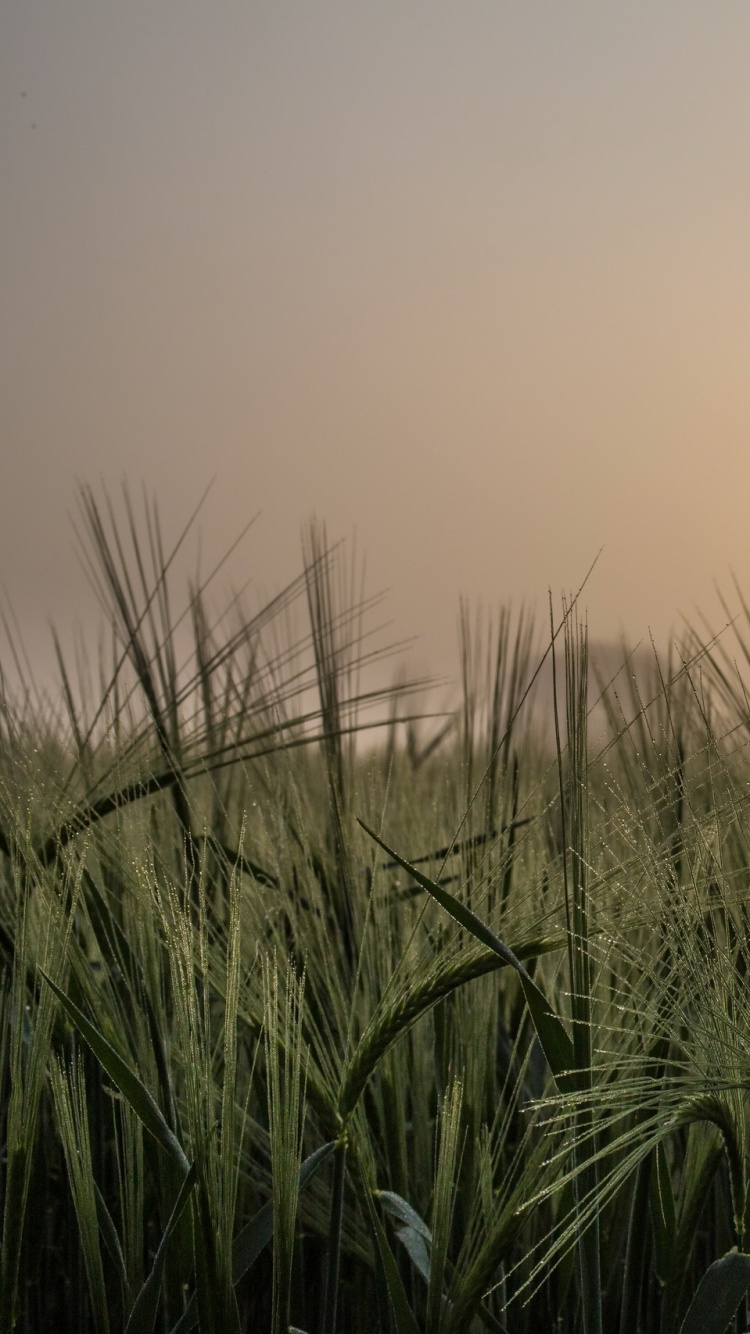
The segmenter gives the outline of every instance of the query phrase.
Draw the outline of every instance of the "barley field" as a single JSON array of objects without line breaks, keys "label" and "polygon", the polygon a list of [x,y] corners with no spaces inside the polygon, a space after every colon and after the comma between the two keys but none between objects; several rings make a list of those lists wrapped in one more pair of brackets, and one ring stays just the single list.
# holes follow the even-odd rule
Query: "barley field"
[{"label": "barley field", "polygon": [[588,649],[582,594],[550,605],[549,618],[460,608],[460,702],[446,712],[388,661],[354,563],[316,524],[305,529],[300,579],[250,616],[238,598],[217,610],[210,585],[177,589],[154,507],[114,509],[82,491],[83,534],[106,626],[97,655],[59,662],[59,691],[37,692],[4,678],[0,708],[0,1080],[2,1221],[0,1331],[43,1331],[361,1334],[721,1334],[748,1329],[750,1091],[750,761],[750,615],[744,603],[722,635],[687,628],[669,656],[640,651],[605,673]]}]

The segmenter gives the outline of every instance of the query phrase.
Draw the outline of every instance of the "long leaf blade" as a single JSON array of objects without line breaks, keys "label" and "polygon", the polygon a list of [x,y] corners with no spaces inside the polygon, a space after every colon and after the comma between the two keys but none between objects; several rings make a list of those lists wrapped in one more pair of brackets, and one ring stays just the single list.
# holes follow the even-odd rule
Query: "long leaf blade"
[{"label": "long leaf blade", "polygon": [[93,1181],[96,1203],[97,1217],[100,1231],[106,1248],[113,1262],[124,1290],[127,1290],[128,1283],[125,1263],[119,1238],[114,1222],[97,1183]]},{"label": "long leaf blade", "polygon": [[724,1334],[744,1295],[750,1286],[750,1255],[734,1251],[714,1262],[702,1277],[680,1329],[680,1334]]},{"label": "long leaf blade", "polygon": [[414,1267],[429,1286],[430,1280],[431,1267],[430,1254],[426,1241],[423,1235],[410,1226],[404,1226],[396,1230],[396,1235],[408,1253]]},{"label": "long leaf blade", "polygon": [[180,1219],[197,1180],[197,1169],[194,1163],[190,1168],[183,1182],[155,1256],[152,1268],[139,1293],[131,1312],[125,1328],[125,1334],[153,1334],[168,1243]]},{"label": "long leaf blade", "polygon": [[[248,1270],[271,1239],[273,1234],[273,1213],[272,1204],[269,1199],[235,1238],[233,1244],[233,1281],[236,1285]],[[299,1189],[302,1190],[325,1160],[331,1155],[335,1147],[335,1142],[331,1141],[314,1152],[301,1164],[299,1178]]]},{"label": "long leaf blade", "polygon": [[453,917],[455,921],[493,951],[508,965],[518,973],[533,1022],[550,1068],[561,1090],[566,1090],[576,1086],[572,1075],[575,1068],[573,1044],[559,1017],[521,962],[509,947],[502,942],[481,919],[444,888],[422,874],[419,870],[402,858],[363,822],[359,820],[361,826],[391,858],[395,861]]},{"label": "long leaf blade", "polygon": [[432,1235],[428,1226],[413,1207],[397,1193],[385,1190],[376,1192],[376,1198],[382,1206],[390,1215],[422,1235],[426,1242],[431,1243]]},{"label": "long leaf blade", "polygon": [[655,1270],[662,1283],[667,1284],[671,1279],[675,1256],[675,1248],[677,1225],[674,1199],[667,1161],[663,1142],[659,1142],[654,1152],[654,1160],[650,1177],[650,1207],[653,1231]]},{"label": "long leaf blade", "polygon": [[[233,1282],[236,1286],[271,1240],[273,1235],[273,1201],[269,1199],[237,1235],[233,1243]],[[307,1185],[323,1162],[330,1156],[335,1147],[335,1140],[325,1144],[308,1156],[300,1167],[299,1186],[300,1191]],[[194,1293],[183,1314],[171,1330],[169,1334],[187,1334],[198,1325],[197,1304]]]},{"label": "long leaf blade", "polygon": [[190,1169],[190,1165],[180,1143],[168,1125],[154,1098],[139,1078],[102,1034],[86,1017],[76,1004],[40,969],[41,974],[62,1005],[70,1019],[94,1053],[107,1073],[146,1128],[183,1170],[186,1176]]},{"label": "long leaf blade", "polygon": [[398,1334],[420,1334],[416,1320],[409,1304],[399,1270],[384,1229],[375,1209],[370,1190],[365,1190],[364,1194],[367,1204],[369,1218],[385,1276],[386,1283]]}]

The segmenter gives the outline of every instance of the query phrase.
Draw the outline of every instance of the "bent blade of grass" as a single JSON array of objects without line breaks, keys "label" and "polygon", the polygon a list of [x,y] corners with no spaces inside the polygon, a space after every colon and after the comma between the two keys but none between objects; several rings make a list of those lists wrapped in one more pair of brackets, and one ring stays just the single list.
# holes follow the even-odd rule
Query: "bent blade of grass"
[{"label": "bent blade of grass", "polygon": [[66,994],[41,968],[40,973],[62,1005],[70,1019],[94,1053],[107,1073],[144,1125],[164,1149],[178,1164],[186,1175],[191,1168],[181,1145],[169,1126],[151,1093],[99,1030],[90,1022],[79,1008]]},{"label": "bent blade of grass", "polygon": [[396,1231],[396,1235],[408,1253],[414,1267],[429,1286],[430,1278],[432,1234],[428,1226],[412,1206],[397,1193],[389,1191],[376,1191],[375,1196],[385,1211],[402,1224]]},{"label": "bent blade of grass", "polygon": [[363,1196],[367,1205],[368,1217],[384,1272],[390,1302],[398,1334],[420,1334],[419,1328],[410,1306],[397,1264],[382,1224],[377,1215],[370,1189],[365,1185]]},{"label": "bent blade of grass", "polygon": [[430,1253],[427,1243],[422,1233],[409,1226],[404,1226],[396,1230],[396,1235],[408,1253],[414,1267],[429,1286],[431,1268]]},{"label": "bent blade of grass", "polygon": [[397,1193],[389,1191],[377,1191],[374,1195],[386,1212],[422,1236],[427,1243],[431,1244],[432,1240],[431,1230],[414,1208]]},{"label": "bent blade of grass", "polygon": [[[407,993],[388,1004],[374,1014],[344,1070],[339,1096],[338,1111],[343,1122],[351,1115],[368,1081],[386,1054],[424,1014],[446,996],[468,982],[508,965],[494,950],[465,960],[450,958],[438,960],[427,976],[417,980]],[[516,955],[522,963],[562,948],[565,943],[563,938],[548,940],[533,940],[518,947]]]},{"label": "bent blade of grass", "polygon": [[[414,1267],[429,1286],[430,1278],[432,1234],[428,1226],[414,1208],[397,1193],[389,1191],[376,1191],[375,1197],[387,1213],[404,1225],[396,1230],[396,1235],[408,1253]],[[477,1308],[477,1315],[487,1328],[497,1334],[508,1334],[504,1327],[481,1302]]]},{"label": "bent blade of grass", "polygon": [[714,1262],[702,1277],[680,1329],[680,1334],[724,1334],[750,1285],[750,1255],[734,1251]]},{"label": "bent blade of grass", "polygon": [[446,889],[422,874],[419,870],[402,858],[363,822],[359,820],[361,826],[391,858],[395,861],[453,917],[456,922],[489,948],[518,973],[532,1020],[549,1066],[559,1089],[564,1092],[571,1091],[577,1087],[573,1044],[560,1019],[539,987],[535,984],[527,970],[511,949],[500,940],[485,923]]}]

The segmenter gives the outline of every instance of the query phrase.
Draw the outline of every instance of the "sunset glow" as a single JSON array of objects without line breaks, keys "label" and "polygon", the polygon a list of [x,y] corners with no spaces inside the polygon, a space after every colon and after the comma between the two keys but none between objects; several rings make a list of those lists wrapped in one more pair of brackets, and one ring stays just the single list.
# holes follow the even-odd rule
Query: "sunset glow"
[{"label": "sunset glow", "polygon": [[0,553],[4,584],[32,642],[48,619],[87,618],[90,599],[70,546],[76,478],[116,487],[123,476],[156,492],[168,527],[176,530],[212,476],[218,477],[203,518],[204,545],[217,553],[256,510],[261,515],[234,571],[273,589],[299,568],[299,526],[315,510],[335,537],[356,528],[373,589],[388,586],[397,632],[422,634],[424,659],[445,663],[452,652],[458,596],[544,603],[547,589],[575,588],[601,546],[604,550],[586,596],[594,636],[664,634],[697,604],[712,611],[712,579],[750,581],[747,515],[749,436],[750,9],[742,4],[485,4],[198,3],[188,0],[106,6],[86,0],[7,0],[0,20],[3,340]]}]

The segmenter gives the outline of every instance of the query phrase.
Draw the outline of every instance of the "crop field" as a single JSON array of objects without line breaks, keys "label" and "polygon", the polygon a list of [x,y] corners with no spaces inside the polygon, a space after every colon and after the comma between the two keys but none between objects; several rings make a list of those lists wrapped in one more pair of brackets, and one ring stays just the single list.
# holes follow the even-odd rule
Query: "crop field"
[{"label": "crop field", "polygon": [[154,508],[126,505],[123,519],[82,491],[82,534],[106,619],[99,655],[59,656],[59,693],[5,682],[0,700],[0,1334],[17,1331],[363,1334],[722,1334],[749,1328],[750,970],[750,615],[743,606],[721,636],[687,629],[668,659],[642,650],[604,678],[587,646],[582,595],[554,604],[543,624],[522,613],[460,611],[460,703],[440,716],[427,705],[436,698],[388,664],[354,563],[313,524],[305,531],[300,579],[250,616],[237,598],[218,614],[210,585],[179,589]]}]

